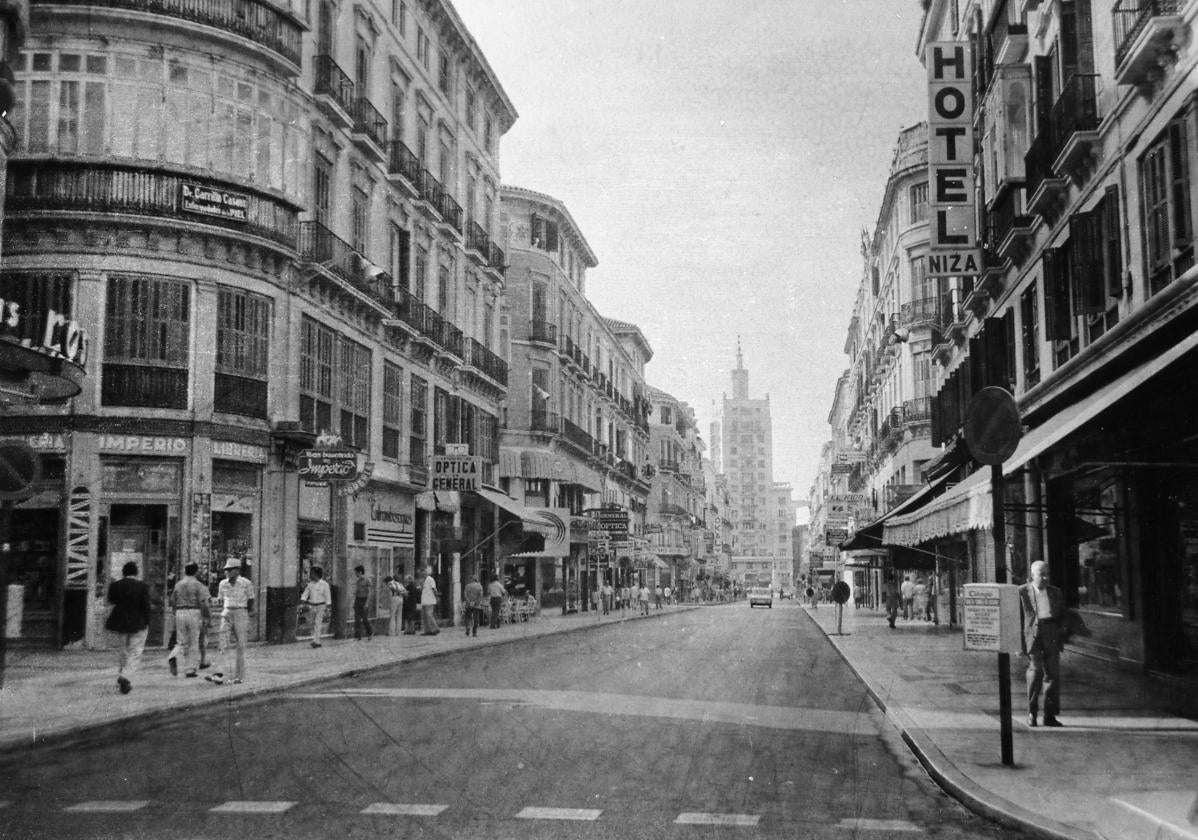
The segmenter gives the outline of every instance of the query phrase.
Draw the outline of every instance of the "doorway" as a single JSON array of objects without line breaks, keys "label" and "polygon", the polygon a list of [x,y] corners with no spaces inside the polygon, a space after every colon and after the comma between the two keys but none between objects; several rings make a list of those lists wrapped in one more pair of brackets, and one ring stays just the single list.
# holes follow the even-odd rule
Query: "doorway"
[{"label": "doorway", "polygon": [[151,612],[147,646],[160,647],[165,643],[166,617],[166,597],[169,575],[179,568],[179,523],[177,513],[170,505],[112,504],[109,511],[107,534],[107,561],[104,568],[109,582],[121,579],[124,564],[131,561],[137,564],[140,579],[148,586],[150,592]]}]

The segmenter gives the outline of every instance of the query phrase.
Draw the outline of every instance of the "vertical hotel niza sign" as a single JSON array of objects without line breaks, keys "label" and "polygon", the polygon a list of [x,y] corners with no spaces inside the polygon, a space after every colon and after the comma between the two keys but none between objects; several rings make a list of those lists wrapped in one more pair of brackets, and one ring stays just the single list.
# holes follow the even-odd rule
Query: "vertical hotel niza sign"
[{"label": "vertical hotel niza sign", "polygon": [[936,42],[928,44],[925,56],[929,85],[928,147],[929,175],[930,245],[927,276],[975,275],[981,273],[982,259],[976,220],[977,214],[973,166],[974,148],[972,66],[971,45],[961,42]]}]

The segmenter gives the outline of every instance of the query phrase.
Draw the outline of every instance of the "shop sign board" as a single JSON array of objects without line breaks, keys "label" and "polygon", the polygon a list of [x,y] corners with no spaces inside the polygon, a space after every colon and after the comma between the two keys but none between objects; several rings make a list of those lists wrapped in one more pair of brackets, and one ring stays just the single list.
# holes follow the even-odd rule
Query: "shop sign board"
[{"label": "shop sign board", "polygon": [[44,432],[39,434],[23,435],[5,439],[5,443],[10,440],[23,442],[38,452],[45,453],[61,453],[66,451],[66,437],[62,434]]},{"label": "shop sign board", "polygon": [[100,452],[148,455],[179,456],[188,453],[188,442],[186,438],[175,437],[102,434],[99,440],[99,448]]},{"label": "shop sign board", "polygon": [[848,528],[827,527],[825,531],[825,543],[830,546],[834,546],[844,541],[848,538]]},{"label": "shop sign board", "polygon": [[355,451],[346,449],[318,448],[302,450],[297,456],[297,474],[309,486],[320,486],[333,482],[352,482],[358,477],[357,455]]},{"label": "shop sign board", "polygon": [[626,539],[629,532],[629,518],[627,510],[617,509],[601,509],[597,512],[598,529],[610,534],[616,539]]},{"label": "shop sign board", "polygon": [[926,273],[929,278],[980,274],[982,260],[977,227],[973,163],[974,153],[972,47],[965,41],[929,42],[925,54],[929,90],[928,140],[930,239]]},{"label": "shop sign board", "polygon": [[268,454],[266,447],[225,440],[212,440],[212,457],[216,459],[255,463],[266,463]]},{"label": "shop sign board", "polygon": [[15,343],[19,343],[45,355],[66,360],[81,367],[86,364],[90,345],[88,334],[79,323],[52,309],[48,309],[40,322],[34,324],[34,331],[30,331],[20,303],[0,298],[0,337]]},{"label": "shop sign board", "polygon": [[1021,621],[1018,588],[1015,584],[966,584],[964,588],[963,605],[964,649],[969,650],[1003,652],[1019,652],[1021,648]]},{"label": "shop sign board", "polygon": [[183,211],[201,215],[229,219],[244,222],[248,220],[248,198],[246,194],[204,186],[184,181],[180,183],[180,206]]},{"label": "shop sign board", "polygon": [[446,456],[433,456],[431,466],[430,489],[434,491],[478,491],[481,485],[481,458],[476,456]]}]

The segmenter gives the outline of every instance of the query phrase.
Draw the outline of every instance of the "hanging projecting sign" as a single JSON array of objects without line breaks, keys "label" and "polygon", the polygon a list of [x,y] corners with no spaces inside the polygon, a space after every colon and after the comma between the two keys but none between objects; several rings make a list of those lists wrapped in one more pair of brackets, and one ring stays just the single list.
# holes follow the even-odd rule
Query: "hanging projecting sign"
[{"label": "hanging projecting sign", "polygon": [[973,160],[974,151],[972,65],[972,48],[966,42],[936,42],[928,44],[925,54],[929,88],[928,145],[929,180],[929,247],[927,275],[931,277],[973,275],[980,274],[982,260],[976,218]]},{"label": "hanging projecting sign", "polygon": [[297,456],[297,472],[301,479],[310,486],[322,486],[332,482],[352,482],[358,478],[357,454],[351,449],[303,449]]},{"label": "hanging projecting sign", "polygon": [[433,456],[431,463],[430,489],[436,491],[478,491],[481,484],[480,480],[482,459],[477,456],[445,456]]}]

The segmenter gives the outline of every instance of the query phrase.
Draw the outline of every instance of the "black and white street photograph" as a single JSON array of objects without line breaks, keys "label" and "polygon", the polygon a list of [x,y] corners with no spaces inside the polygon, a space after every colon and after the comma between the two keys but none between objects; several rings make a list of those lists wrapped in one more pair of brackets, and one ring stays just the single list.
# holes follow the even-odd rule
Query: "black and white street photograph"
[{"label": "black and white street photograph", "polygon": [[517,840],[1198,840],[1198,207],[1198,0],[0,0],[0,840]]}]

